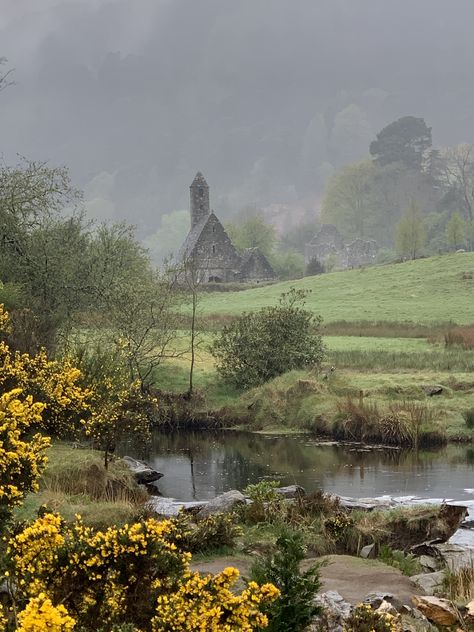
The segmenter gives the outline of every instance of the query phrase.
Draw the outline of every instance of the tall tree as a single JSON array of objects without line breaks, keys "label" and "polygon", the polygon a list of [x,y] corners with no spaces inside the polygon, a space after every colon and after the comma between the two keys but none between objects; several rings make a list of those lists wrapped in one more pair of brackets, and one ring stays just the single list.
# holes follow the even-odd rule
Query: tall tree
[{"label": "tall tree", "polygon": [[449,246],[456,250],[464,245],[466,237],[466,228],[465,223],[459,213],[454,213],[450,219],[447,225],[446,230],[446,236]]},{"label": "tall tree", "polygon": [[426,242],[426,233],[420,209],[413,201],[397,226],[396,233],[395,244],[397,252],[400,256],[408,257],[414,260],[419,256],[422,249]]},{"label": "tall tree", "polygon": [[334,224],[344,236],[365,238],[373,236],[370,229],[373,224],[375,210],[373,204],[373,178],[376,167],[369,160],[346,166],[331,177],[323,200],[321,217],[324,222]]},{"label": "tall tree", "polygon": [[470,144],[461,144],[443,151],[444,173],[444,178],[447,188],[453,192],[462,209],[465,219],[469,222],[474,221],[474,145]]},{"label": "tall tree", "polygon": [[240,250],[251,248],[258,247],[263,254],[267,257],[271,256],[273,250],[276,243],[276,233],[274,228],[263,220],[264,219],[257,215],[250,217],[239,223],[232,223],[227,225],[226,229],[235,246]]},{"label": "tall tree", "polygon": [[426,153],[432,144],[431,128],[427,126],[423,118],[418,118],[411,116],[405,116],[389,124],[378,133],[375,140],[370,144],[370,153],[379,165],[384,166],[399,161],[414,170],[421,171]]}]

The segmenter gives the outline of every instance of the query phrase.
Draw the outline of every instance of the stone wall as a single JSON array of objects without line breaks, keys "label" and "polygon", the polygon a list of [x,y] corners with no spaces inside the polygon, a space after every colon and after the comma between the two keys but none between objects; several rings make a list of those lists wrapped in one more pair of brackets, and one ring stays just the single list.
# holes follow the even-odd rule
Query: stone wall
[{"label": "stone wall", "polygon": [[342,269],[355,268],[375,263],[378,250],[377,243],[373,240],[365,240],[358,238],[348,244],[344,243],[343,239],[336,227],[332,225],[323,225],[321,229],[305,247],[305,261],[307,265],[312,259],[316,259],[322,264],[333,269]]}]

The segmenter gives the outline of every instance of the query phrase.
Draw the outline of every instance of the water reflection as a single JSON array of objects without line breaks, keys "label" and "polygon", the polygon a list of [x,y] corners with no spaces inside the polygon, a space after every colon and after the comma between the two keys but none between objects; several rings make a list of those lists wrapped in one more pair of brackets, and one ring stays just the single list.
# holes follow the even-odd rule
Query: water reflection
[{"label": "water reflection", "polygon": [[456,445],[450,445],[438,450],[417,452],[388,449],[367,449],[359,446],[324,444],[305,436],[267,436],[228,431],[215,433],[207,432],[154,433],[149,453],[144,455],[152,466],[166,475],[159,483],[160,490],[164,495],[186,500],[211,498],[217,494],[234,488],[241,489],[247,485],[267,477],[277,478],[284,484],[299,483],[309,491],[320,487],[329,492],[356,497],[375,496],[386,494],[458,499],[473,498],[463,490],[474,486],[474,461],[472,448]]}]

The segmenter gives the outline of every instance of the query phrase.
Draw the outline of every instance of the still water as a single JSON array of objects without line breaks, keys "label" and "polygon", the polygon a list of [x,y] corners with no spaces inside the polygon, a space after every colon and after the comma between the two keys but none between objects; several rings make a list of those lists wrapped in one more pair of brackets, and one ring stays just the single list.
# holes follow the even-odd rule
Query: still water
[{"label": "still water", "polygon": [[412,451],[333,444],[302,435],[294,436],[268,436],[234,431],[216,432],[204,432],[154,433],[149,453],[135,456],[145,458],[153,468],[165,474],[158,484],[161,494],[181,500],[208,499],[230,489],[242,489],[248,484],[268,478],[279,480],[283,486],[295,483],[302,485],[308,492],[321,488],[327,492],[353,497],[396,496],[412,495],[427,498],[472,500],[474,492],[474,446],[451,445],[435,450]]}]

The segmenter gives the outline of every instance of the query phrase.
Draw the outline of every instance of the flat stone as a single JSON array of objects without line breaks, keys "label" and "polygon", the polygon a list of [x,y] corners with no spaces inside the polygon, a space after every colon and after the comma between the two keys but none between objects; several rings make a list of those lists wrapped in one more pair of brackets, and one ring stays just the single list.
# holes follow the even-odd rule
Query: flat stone
[{"label": "flat stone", "polygon": [[434,595],[441,590],[443,586],[443,582],[445,574],[444,571],[436,571],[438,572],[427,573],[411,576],[411,581],[415,583],[415,585],[427,595]]},{"label": "flat stone", "polygon": [[128,456],[124,456],[122,459],[129,468],[138,484],[150,484],[162,478],[163,474],[158,472],[142,461],[140,461]]},{"label": "flat stone", "polygon": [[291,499],[304,496],[307,494],[304,488],[300,486],[295,484],[289,486],[277,488],[275,491],[279,494],[286,498]]},{"label": "flat stone", "polygon": [[206,505],[206,501],[189,501],[187,502],[165,497],[152,496],[146,504],[147,508],[161,516],[169,517],[176,516],[182,511],[186,513],[197,513]]},{"label": "flat stone", "polygon": [[456,544],[453,544],[449,543],[440,543],[435,545],[435,547],[439,552],[441,557],[451,571],[458,571],[466,567],[471,568],[474,564],[474,549]]},{"label": "flat stone", "polygon": [[359,556],[365,559],[374,559],[376,556],[376,547],[375,543],[373,543],[363,547],[360,551]]},{"label": "flat stone", "polygon": [[429,555],[421,555],[418,559],[419,563],[425,572],[429,573],[434,572],[438,570],[438,564],[435,558]]},{"label": "flat stone", "polygon": [[413,602],[418,609],[425,615],[428,620],[438,625],[447,626],[451,626],[458,622],[458,615],[454,606],[449,600],[440,598],[433,596],[413,596]]},{"label": "flat stone", "polygon": [[229,512],[231,511],[236,507],[247,503],[245,497],[239,490],[231,490],[226,492],[207,502],[205,506],[197,513],[197,518],[204,518],[213,514]]}]

